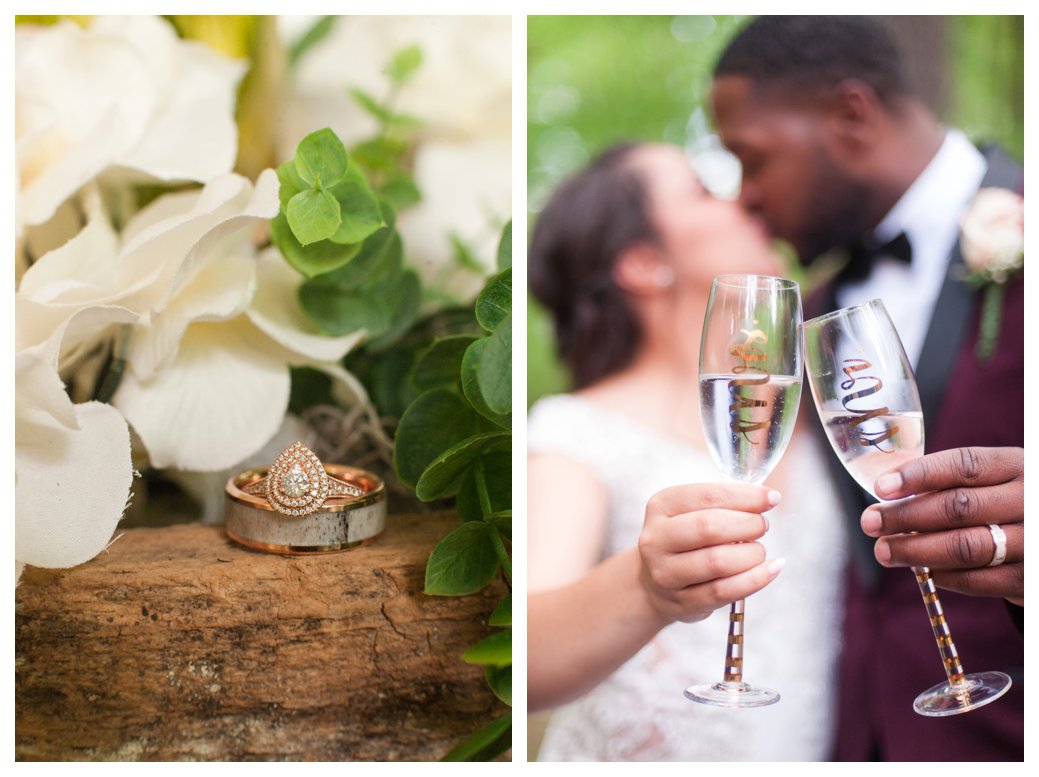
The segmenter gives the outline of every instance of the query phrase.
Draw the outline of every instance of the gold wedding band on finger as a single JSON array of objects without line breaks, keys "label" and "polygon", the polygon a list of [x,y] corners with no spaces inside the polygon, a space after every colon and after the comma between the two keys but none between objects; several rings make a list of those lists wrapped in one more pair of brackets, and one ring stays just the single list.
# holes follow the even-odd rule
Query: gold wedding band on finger
[{"label": "gold wedding band on finger", "polygon": [[989,524],[988,527],[994,543],[993,557],[987,566],[992,567],[998,566],[1004,563],[1006,558],[1006,535],[1003,529],[997,524]]}]

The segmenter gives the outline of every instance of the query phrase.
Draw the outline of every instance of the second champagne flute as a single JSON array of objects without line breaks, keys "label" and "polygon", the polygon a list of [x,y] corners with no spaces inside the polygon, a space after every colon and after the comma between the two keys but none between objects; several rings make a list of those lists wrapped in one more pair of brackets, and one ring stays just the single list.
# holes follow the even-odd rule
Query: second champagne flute
[{"label": "second champagne flute", "polygon": [[[847,471],[866,492],[875,497],[874,487],[877,476],[924,454],[924,420],[915,377],[898,335],[882,302],[876,299],[865,304],[839,310],[807,321],[803,326],[809,382],[818,412],[832,447]],[[941,717],[967,712],[997,700],[1010,688],[1011,678],[1003,672],[993,671],[965,674],[929,568],[912,566],[946,673],[946,680],[918,694],[913,709],[922,716]]]},{"label": "second champagne flute", "polygon": [[[701,409],[707,445],[717,466],[729,479],[759,485],[772,471],[785,450],[793,431],[800,399],[802,364],[799,328],[802,318],[799,284],[790,280],[756,275],[728,275],[714,278],[707,308],[701,342],[699,372]],[[731,606],[728,641],[723,681],[707,685],[689,686],[684,695],[693,701],[723,707],[758,707],[775,703],[781,697],[776,691],[743,683],[744,599]]]}]

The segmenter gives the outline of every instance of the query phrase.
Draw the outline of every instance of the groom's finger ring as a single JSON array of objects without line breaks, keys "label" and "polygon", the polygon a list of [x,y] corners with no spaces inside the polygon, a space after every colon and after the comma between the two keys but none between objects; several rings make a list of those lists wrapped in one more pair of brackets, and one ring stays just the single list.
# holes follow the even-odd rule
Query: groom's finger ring
[{"label": "groom's finger ring", "polygon": [[987,566],[991,567],[998,566],[1004,563],[1007,551],[1006,544],[1006,535],[1003,529],[997,524],[989,524],[988,527],[994,543],[993,557]]}]

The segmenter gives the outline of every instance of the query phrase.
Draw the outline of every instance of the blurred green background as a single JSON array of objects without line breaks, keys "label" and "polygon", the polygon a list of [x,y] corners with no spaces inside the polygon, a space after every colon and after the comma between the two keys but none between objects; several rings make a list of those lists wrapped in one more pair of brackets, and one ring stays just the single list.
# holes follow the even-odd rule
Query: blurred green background
[{"label": "blurred green background", "polygon": [[[729,16],[529,16],[528,21],[528,225],[532,226],[542,205],[562,178],[580,167],[604,147],[621,140],[665,141],[695,151],[712,147],[710,120],[705,107],[713,65],[729,38],[751,17]],[[998,142],[1019,159],[1023,159],[1023,16],[894,16],[881,18],[890,25],[903,50],[918,91],[946,123],[963,129],[975,142]],[[550,321],[536,303],[528,300],[528,405],[544,394],[567,390],[566,375],[556,362]]]}]

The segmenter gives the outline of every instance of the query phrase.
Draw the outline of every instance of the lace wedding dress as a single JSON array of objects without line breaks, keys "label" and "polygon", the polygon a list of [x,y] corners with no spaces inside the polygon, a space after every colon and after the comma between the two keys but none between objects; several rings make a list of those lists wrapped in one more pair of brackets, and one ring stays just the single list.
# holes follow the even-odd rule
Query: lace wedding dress
[{"label": "lace wedding dress", "polygon": [[[770,558],[786,557],[787,563],[777,580],[747,601],[745,680],[777,690],[783,698],[771,707],[738,710],[706,706],[684,699],[683,689],[690,684],[709,683],[722,679],[729,608],[719,609],[703,622],[669,625],[616,672],[583,697],[554,711],[542,742],[539,761],[726,760],[750,761],[821,760],[828,756],[832,737],[836,684],[835,671],[841,636],[841,603],[846,532],[838,503],[826,479],[823,455],[833,455],[809,434],[795,434],[783,460],[787,475],[781,504],[769,514],[770,530],[762,540]],[[529,412],[528,451],[565,454],[590,466],[608,489],[610,507],[604,557],[637,544],[647,499],[658,490],[681,483],[723,481],[710,456],[619,415],[602,410],[575,396],[560,395],[541,399]]]}]

